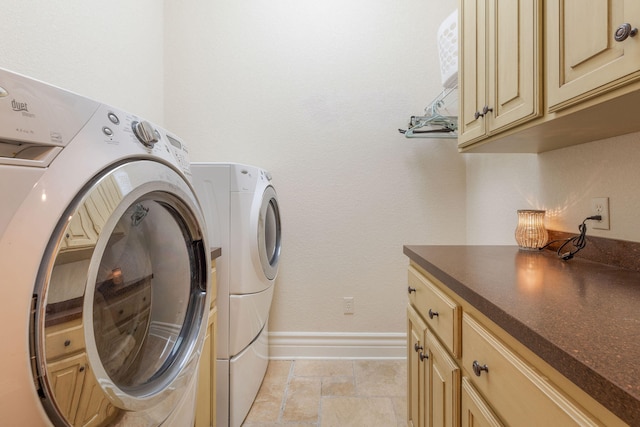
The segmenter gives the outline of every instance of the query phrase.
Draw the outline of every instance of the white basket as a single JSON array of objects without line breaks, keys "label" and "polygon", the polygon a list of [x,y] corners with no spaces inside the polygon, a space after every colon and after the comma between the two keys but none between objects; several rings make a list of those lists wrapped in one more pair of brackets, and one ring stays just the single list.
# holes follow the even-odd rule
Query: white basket
[{"label": "white basket", "polygon": [[458,23],[458,12],[457,8],[453,13],[448,16],[442,23],[438,29],[437,38],[439,53],[441,77],[443,87],[448,88],[453,88],[457,85],[458,77]]}]

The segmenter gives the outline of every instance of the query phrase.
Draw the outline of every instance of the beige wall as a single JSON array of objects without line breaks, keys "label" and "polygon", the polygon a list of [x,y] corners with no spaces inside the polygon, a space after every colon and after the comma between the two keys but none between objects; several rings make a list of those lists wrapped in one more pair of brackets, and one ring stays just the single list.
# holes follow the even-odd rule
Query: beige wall
[{"label": "beige wall", "polygon": [[[176,25],[167,27],[167,68],[166,111],[167,125],[190,142],[192,160],[232,161],[257,165],[271,170],[280,201],[283,225],[283,253],[270,321],[271,331],[338,332],[405,332],[406,260],[402,253],[403,243],[465,243],[465,165],[452,140],[405,139],[396,129],[405,127],[411,115],[418,114],[441,89],[435,38],[438,24],[455,9],[455,2],[336,0],[252,0],[248,2],[214,2],[170,0],[165,11]],[[343,315],[344,296],[355,297],[355,315]]]},{"label": "beige wall", "polygon": [[0,67],[30,76],[132,112],[159,123],[164,120],[163,67],[163,4],[153,0],[125,0],[103,1],[72,0],[61,2],[42,0],[2,1],[2,24],[0,28]]},{"label": "beige wall", "polygon": [[516,210],[531,208],[547,210],[546,224],[547,228],[577,233],[579,224],[590,215],[590,202],[593,197],[609,197],[610,207],[610,230],[597,230],[587,221],[587,235],[640,242],[640,228],[637,221],[640,210],[640,194],[638,187],[640,176],[640,132],[535,155],[509,154],[479,154],[465,155],[467,182],[467,224],[469,244],[515,244],[513,234],[517,221]]}]

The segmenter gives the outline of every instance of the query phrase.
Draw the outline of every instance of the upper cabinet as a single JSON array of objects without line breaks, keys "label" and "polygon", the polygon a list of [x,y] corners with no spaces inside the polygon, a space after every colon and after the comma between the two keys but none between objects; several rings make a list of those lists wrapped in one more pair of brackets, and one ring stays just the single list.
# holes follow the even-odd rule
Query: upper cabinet
[{"label": "upper cabinet", "polygon": [[461,152],[541,152],[639,131],[640,123],[634,115],[640,98],[640,0],[517,0],[506,2],[495,0],[459,0],[459,134],[458,145]]},{"label": "upper cabinet", "polygon": [[547,30],[548,34],[547,91],[549,111],[556,111],[640,78],[640,36],[636,35],[640,20],[640,2],[636,0],[553,0],[547,2]]},{"label": "upper cabinet", "polygon": [[462,148],[481,139],[540,116],[542,112],[541,17],[541,3],[536,0],[521,0],[505,2],[494,0],[460,0],[460,55],[459,59],[460,79],[459,142]]}]

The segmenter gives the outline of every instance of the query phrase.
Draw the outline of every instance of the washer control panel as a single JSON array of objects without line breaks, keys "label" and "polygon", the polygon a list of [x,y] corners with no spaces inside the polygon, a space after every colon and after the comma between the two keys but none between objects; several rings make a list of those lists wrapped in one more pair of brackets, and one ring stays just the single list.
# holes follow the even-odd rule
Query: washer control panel
[{"label": "washer control panel", "polygon": [[135,135],[142,144],[148,147],[151,147],[157,143],[159,139],[159,136],[153,126],[146,119],[141,121],[132,121],[132,129]]},{"label": "washer control panel", "polygon": [[180,139],[170,134],[160,127],[135,115],[106,106],[102,106],[92,120],[99,128],[104,143],[108,146],[118,146],[129,154],[139,154],[144,153],[160,157],[178,166],[186,175],[191,176],[190,163],[187,146]]}]

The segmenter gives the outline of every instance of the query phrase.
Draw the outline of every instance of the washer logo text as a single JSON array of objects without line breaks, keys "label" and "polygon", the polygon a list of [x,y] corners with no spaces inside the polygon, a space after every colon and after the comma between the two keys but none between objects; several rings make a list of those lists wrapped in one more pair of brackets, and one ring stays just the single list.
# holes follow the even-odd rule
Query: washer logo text
[{"label": "washer logo text", "polygon": [[11,103],[13,111],[24,111],[28,112],[28,110],[27,103],[23,102],[17,102],[14,98]]}]

